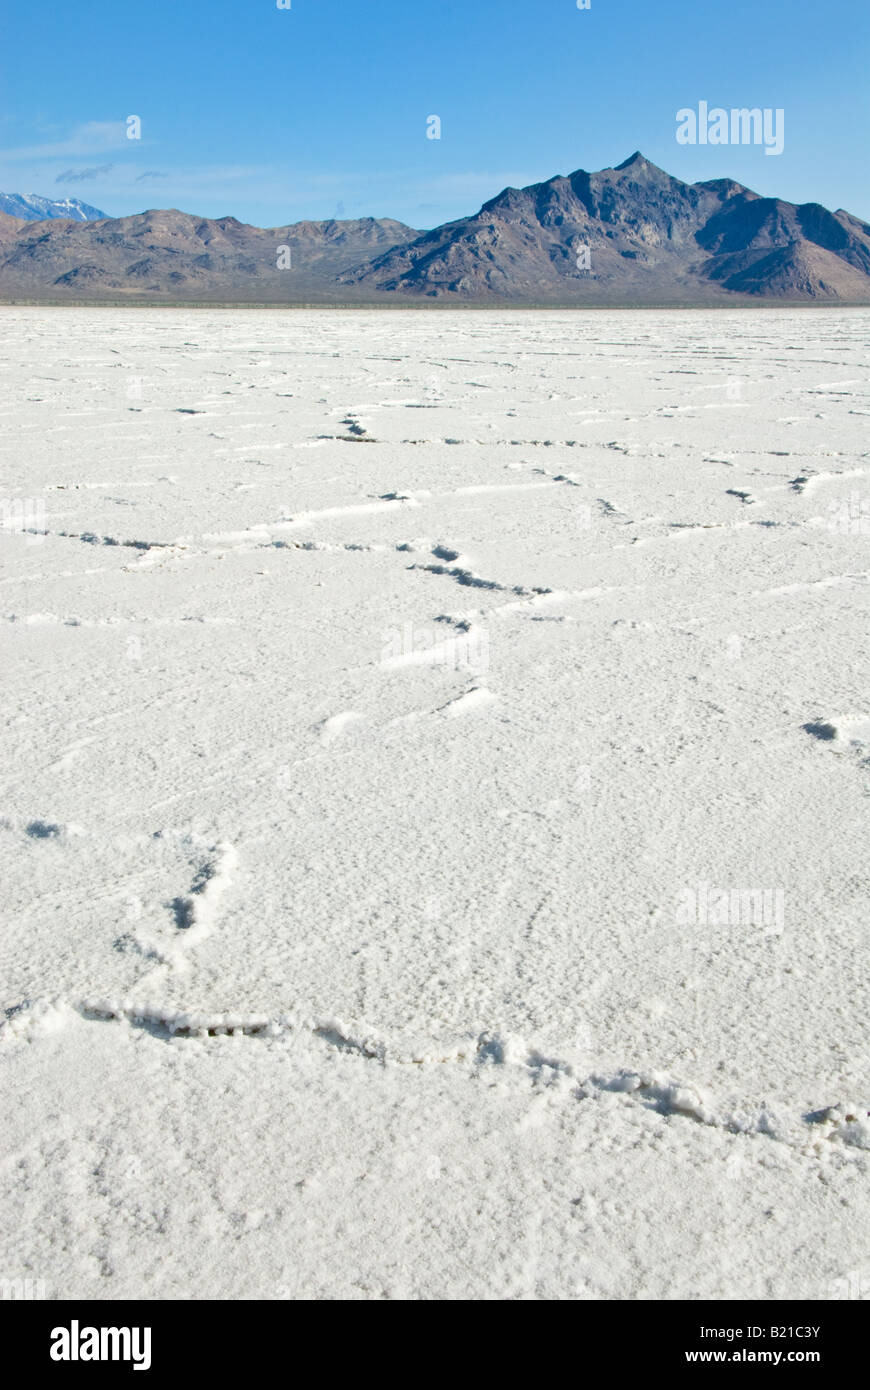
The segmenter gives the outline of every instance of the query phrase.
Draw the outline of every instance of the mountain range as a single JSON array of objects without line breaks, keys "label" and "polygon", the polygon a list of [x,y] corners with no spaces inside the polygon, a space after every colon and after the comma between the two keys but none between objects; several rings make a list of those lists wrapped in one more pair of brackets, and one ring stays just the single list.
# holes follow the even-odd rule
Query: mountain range
[{"label": "mountain range", "polygon": [[50,219],[61,219],[77,221],[91,221],[105,219],[107,214],[75,198],[54,200],[35,194],[8,194],[0,192],[0,212],[27,221],[34,221]]},{"label": "mountain range", "polygon": [[687,185],[636,153],[619,166],[592,173],[581,170],[521,189],[507,188],[472,215],[424,232],[387,218],[298,223],[264,230],[228,217],[206,219],[170,208],[115,219],[34,221],[0,213],[0,295],[5,299],[67,301],[421,304],[433,303],[574,306],[604,304],[870,303],[870,226],[845,211],[763,197],[728,178]]}]

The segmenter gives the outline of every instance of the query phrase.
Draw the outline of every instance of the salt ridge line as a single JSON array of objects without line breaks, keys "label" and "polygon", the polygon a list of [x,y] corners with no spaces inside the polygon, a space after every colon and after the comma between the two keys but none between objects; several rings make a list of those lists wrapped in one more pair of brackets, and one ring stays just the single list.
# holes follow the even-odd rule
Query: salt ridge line
[{"label": "salt ridge line", "polygon": [[200,835],[175,831],[158,831],[152,838],[165,841],[175,841],[182,850],[190,851],[190,865],[196,869],[188,893],[178,895],[166,904],[171,912],[176,932],[170,940],[132,933],[132,939],[143,956],[157,961],[156,969],[165,966],[182,975],[191,968],[187,952],[211,936],[217,923],[220,901],[233,880],[239,861],[238,853],[234,845],[226,840],[212,843]]},{"label": "salt ridge line", "polygon": [[[414,564],[408,567],[452,577],[461,585],[517,594],[522,601],[473,611],[449,620],[461,626],[470,619],[503,615],[542,603],[593,598],[622,590],[627,586],[594,587],[579,591],[560,590],[505,584],[481,577],[467,566],[455,563],[464,558],[457,552],[449,552],[454,558],[454,564]],[[113,618],[97,620],[50,614],[13,614],[0,614],[0,621],[25,625],[60,624],[71,627],[111,626],[145,622],[160,626],[173,626],[193,622],[221,625],[234,625],[232,620],[203,616],[186,616],[179,619],[141,618]],[[816,518],[806,522],[740,521],[708,524],[669,523],[673,529],[666,535],[654,537],[633,537],[629,543],[615,546],[614,551],[686,539],[706,531],[736,531],[754,527],[783,527],[798,528],[816,525]],[[339,553],[367,553],[414,552],[418,544],[406,542],[391,544],[354,542],[341,544],[320,541],[288,542],[278,540],[232,547],[235,551],[263,549],[295,549],[312,552]],[[50,534],[111,546],[128,546],[141,551],[160,550],[168,552],[168,558],[201,558],[222,552],[215,550],[197,549],[182,543],[150,543],[60,532]],[[775,596],[817,587],[834,586],[870,580],[870,571],[824,577],[770,589],[753,591],[747,597]],[[243,533],[227,533],[252,538],[273,528],[264,523],[262,528]],[[144,554],[135,568],[155,562],[150,554]],[[447,547],[433,548],[432,554],[447,554]]]},{"label": "salt ridge line", "polygon": [[410,507],[419,506],[419,502],[412,496],[403,496],[375,501],[301,512],[292,517],[286,517],[274,522],[260,523],[241,531],[205,533],[199,539],[210,542],[223,540],[244,539],[266,532],[285,530],[307,525],[318,519],[350,515],[362,515],[375,514]]},{"label": "salt ridge line", "polygon": [[[297,549],[309,551],[379,553],[415,553],[421,543],[401,542],[391,546],[385,544],[347,543],[339,545],[316,541],[290,542],[257,539],[273,531],[295,526],[298,520],[259,525],[242,532],[204,534],[203,540],[234,540],[241,541],[232,549]],[[450,563],[413,564],[408,567],[448,575],[463,585],[514,594],[525,599],[536,599],[570,597],[569,592],[534,586],[512,585],[485,579],[460,562],[463,558],[460,553],[440,544],[432,548],[432,555]],[[72,539],[112,546],[121,545],[145,552],[139,565],[155,563],[150,554],[151,549],[167,551],[170,557],[187,559],[215,554],[220,552],[193,548],[181,541],[173,543],[149,543],[137,541],[121,541],[107,537],[94,537],[91,532],[73,536],[69,533],[53,533]],[[337,514],[349,510],[370,510],[401,505],[408,499],[392,499],[385,503],[357,509],[333,509]],[[61,621],[70,626],[99,624],[71,619],[58,619],[48,614],[48,621]],[[33,622],[39,620],[29,616],[1,615],[7,621]],[[548,483],[531,485],[536,487],[556,485]],[[254,541],[253,545],[245,546],[245,541]],[[105,621],[121,623],[123,619]]]},{"label": "salt ridge line", "polygon": [[[493,493],[507,493],[549,490],[561,484],[580,486],[575,478],[562,474],[542,481],[500,484],[481,483],[465,486],[445,492],[434,493],[426,489],[416,489],[412,492],[393,495],[369,502],[302,511],[291,517],[284,517],[272,522],[261,522],[238,531],[203,533],[199,539],[206,542],[254,539],[263,534],[305,526],[317,520],[352,515],[374,514],[403,508],[418,507],[425,502],[442,501],[451,498]],[[180,538],[177,544],[184,544]]]},{"label": "salt ridge line", "polygon": [[28,626],[61,626],[91,628],[137,626],[180,627],[186,624],[198,624],[216,626],[239,626],[239,620],[202,614],[198,615],[187,615],[177,618],[143,615],[120,617],[89,618],[44,612],[40,613],[20,614],[13,613],[0,614],[0,621]]},{"label": "salt ridge line", "polygon": [[833,472],[817,472],[811,469],[807,469],[788,483],[782,488],[766,488],[764,492],[770,492],[788,489],[802,495],[823,484],[844,479],[866,476],[868,470],[864,468],[854,468]]},{"label": "salt ridge line", "polygon": [[[207,548],[195,546],[185,537],[163,542],[127,539],[90,532],[40,531],[30,527],[26,534],[77,540],[92,545],[133,549],[142,553],[135,568],[148,567],[163,557],[151,552],[166,552],[165,559],[189,559],[217,554],[227,547],[236,552],[264,548],[385,553],[394,548],[401,551],[415,548],[407,543],[296,541],[270,540],[272,532],[295,529],[323,517],[376,512],[409,506],[417,507],[427,500],[441,501],[467,493],[506,492],[548,489],[561,484],[577,487],[583,485],[570,475],[560,475],[547,483],[495,486],[482,485],[441,494],[418,493],[354,507],[331,508],[267,522],[255,523],[252,527],[228,532],[202,533],[200,541],[211,543]],[[751,527],[799,529],[819,526],[819,517],[803,521],[744,520],[708,523],[664,522],[670,529],[667,535],[630,539],[629,545],[646,546],[710,531],[733,532]],[[736,496],[743,502],[757,503],[759,499],[751,494],[728,488],[726,495]],[[646,518],[636,522],[625,520],[622,525],[644,525],[661,518]],[[612,506],[596,499],[603,507],[605,516],[614,512]],[[786,489],[763,489],[768,492]]]},{"label": "salt ridge line", "polygon": [[333,1051],[384,1066],[464,1065],[475,1076],[490,1067],[503,1067],[532,1081],[539,1094],[556,1093],[580,1101],[620,1101],[652,1110],[665,1119],[684,1119],[743,1138],[765,1138],[807,1157],[822,1158],[829,1143],[845,1149],[870,1150],[870,1112],[865,1105],[837,1103],[785,1120],[760,1103],[750,1103],[731,1113],[719,1112],[705,1090],[655,1074],[623,1068],[611,1073],[594,1072],[579,1078],[572,1064],[543,1053],[519,1039],[485,1031],[445,1045],[427,1041],[423,1046],[400,1049],[373,1033],[357,1032],[336,1018],[304,1019],[291,1015],[200,1014],[164,1010],[159,1006],[107,1000],[84,1000],[74,1004],[62,998],[42,999],[12,1012],[0,1026],[0,1047],[44,1039],[63,1030],[75,1021],[124,1024],[145,1030],[162,1042],[200,1042],[218,1039],[241,1046],[247,1038],[276,1043],[294,1038],[315,1039]]},{"label": "salt ridge line", "polygon": [[[177,931],[170,941],[132,937],[143,955],[182,973],[190,967],[185,952],[208,938],[216,925],[219,906],[226,889],[230,886],[239,863],[237,848],[226,839],[213,843],[204,837],[190,832],[160,830],[149,836],[139,836],[143,844],[155,840],[174,843],[188,854],[194,876],[188,892],[176,896],[168,903]],[[53,843],[68,849],[89,839],[89,833],[82,825],[37,819],[24,821],[2,816],[0,820],[0,830],[21,834],[32,840]],[[65,771],[85,746],[96,741],[97,735],[72,744],[50,767]]]},{"label": "salt ridge line", "polygon": [[[540,482],[470,484],[442,493],[432,493],[425,489],[406,494],[398,494],[368,502],[304,511],[291,518],[284,517],[272,522],[260,522],[244,529],[225,532],[204,533],[200,539],[204,541],[242,541],[256,538],[272,531],[307,525],[316,519],[347,515],[370,514],[405,506],[419,506],[421,502],[488,493],[515,492],[550,489],[559,484],[582,486],[574,475],[560,473]],[[153,550],[183,551],[190,549],[189,539],[183,537],[163,542],[127,539],[90,532],[72,533],[64,531],[40,532],[33,528],[27,528],[31,534],[50,534],[97,545],[129,547],[147,553]],[[801,495],[804,491],[823,483],[866,475],[867,469],[854,468],[833,472],[817,472],[810,469],[792,480],[760,490],[762,494],[793,491]],[[728,529],[728,523],[715,524],[687,529]],[[629,451],[614,441],[605,447],[623,452]],[[728,489],[729,493],[747,501],[750,496]],[[739,526],[751,523],[735,523]]]},{"label": "salt ridge line", "polygon": [[[185,932],[185,945],[196,945],[210,935],[215,924],[218,905],[238,866],[238,853],[230,841],[220,841],[206,851],[213,857],[204,859],[196,875],[189,893],[176,898],[172,904],[177,926]],[[197,838],[188,835],[181,843],[199,849],[205,849]]]}]

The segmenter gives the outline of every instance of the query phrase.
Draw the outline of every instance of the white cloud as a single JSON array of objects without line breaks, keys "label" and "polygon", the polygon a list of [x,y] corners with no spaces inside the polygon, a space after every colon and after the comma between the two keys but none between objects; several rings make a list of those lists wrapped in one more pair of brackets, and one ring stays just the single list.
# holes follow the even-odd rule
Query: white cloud
[{"label": "white cloud", "polygon": [[76,127],[67,139],[57,142],[0,151],[0,159],[13,160],[36,160],[97,154],[126,144],[126,125],[124,120],[107,122],[88,122]]}]

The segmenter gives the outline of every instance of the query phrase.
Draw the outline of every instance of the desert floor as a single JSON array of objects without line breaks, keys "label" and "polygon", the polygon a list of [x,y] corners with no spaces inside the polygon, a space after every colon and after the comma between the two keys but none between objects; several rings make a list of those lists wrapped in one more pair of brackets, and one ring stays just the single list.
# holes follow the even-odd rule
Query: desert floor
[{"label": "desert floor", "polygon": [[48,1298],[534,1299],[829,1298],[868,1267],[867,833],[870,754],[867,648],[870,547],[870,310],[593,313],[3,309],[2,314],[2,800],[0,1278],[44,1280]]}]

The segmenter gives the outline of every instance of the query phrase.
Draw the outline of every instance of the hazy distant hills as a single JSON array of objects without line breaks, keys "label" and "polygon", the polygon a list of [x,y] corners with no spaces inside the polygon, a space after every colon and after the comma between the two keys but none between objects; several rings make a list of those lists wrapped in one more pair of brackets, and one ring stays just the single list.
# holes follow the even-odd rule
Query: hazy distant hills
[{"label": "hazy distant hills", "polygon": [[233,218],[207,219],[170,209],[92,223],[23,223],[0,214],[0,292],[5,298],[178,300],[187,298],[217,301],[287,302],[348,297],[337,281],[341,271],[379,257],[386,249],[417,238],[421,233],[391,219],[307,222],[266,230],[244,224]]},{"label": "hazy distant hills", "polygon": [[35,194],[21,195],[0,193],[0,212],[18,218],[30,221],[50,219],[65,219],[77,221],[88,221],[104,219],[107,215],[103,212],[77,199],[52,200]]},{"label": "hazy distant hills", "polygon": [[249,302],[428,302],[546,304],[679,304],[772,301],[870,303],[870,227],[846,212],[764,198],[727,178],[688,185],[636,154],[617,168],[560,176],[523,189],[506,188],[474,215],[422,233],[390,219],[306,222],[264,231],[228,217],[212,220],[170,210],[96,222],[24,221],[0,214],[0,292],[5,298]]}]

